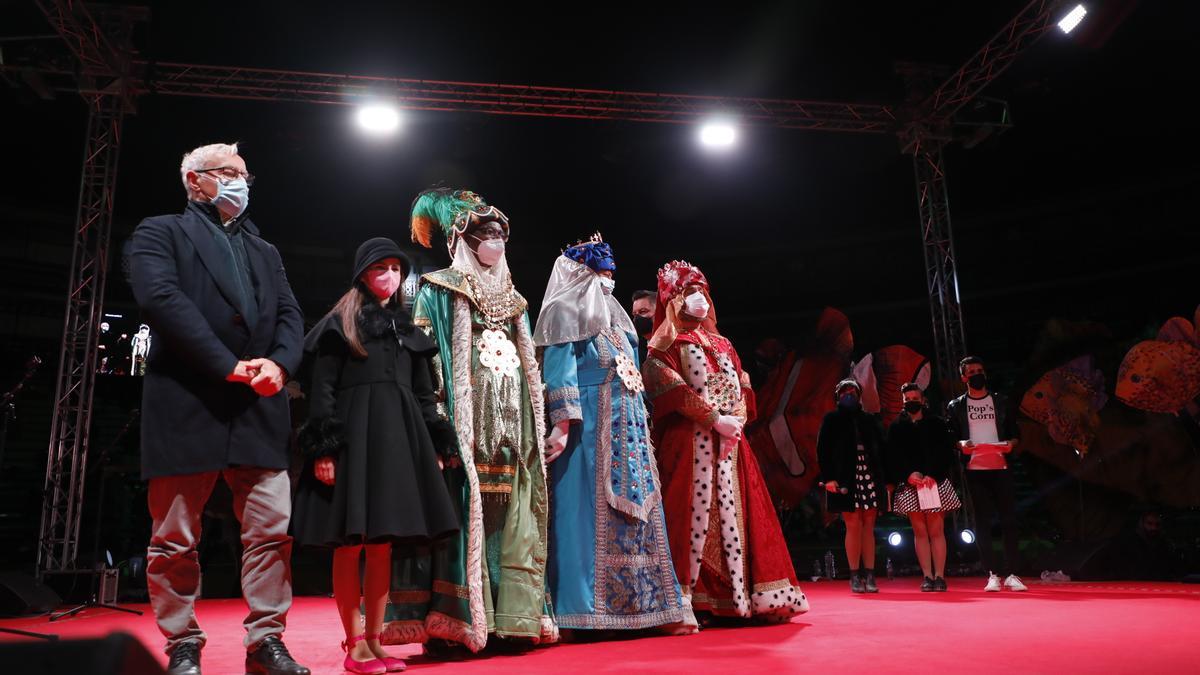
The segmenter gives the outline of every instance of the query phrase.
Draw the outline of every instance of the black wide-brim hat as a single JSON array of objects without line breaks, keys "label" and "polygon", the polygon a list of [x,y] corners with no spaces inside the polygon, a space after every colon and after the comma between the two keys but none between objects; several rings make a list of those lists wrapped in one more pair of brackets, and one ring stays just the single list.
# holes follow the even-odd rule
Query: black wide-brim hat
[{"label": "black wide-brim hat", "polygon": [[370,265],[387,258],[396,258],[400,261],[405,277],[411,272],[411,261],[394,240],[384,237],[376,237],[363,242],[356,251],[352,282],[356,282]]}]

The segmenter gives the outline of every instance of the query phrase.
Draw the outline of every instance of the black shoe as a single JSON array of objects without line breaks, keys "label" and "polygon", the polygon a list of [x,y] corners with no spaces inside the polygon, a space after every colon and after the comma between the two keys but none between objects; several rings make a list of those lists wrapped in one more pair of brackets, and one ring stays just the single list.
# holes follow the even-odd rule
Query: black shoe
[{"label": "black shoe", "polygon": [[[483,651],[488,654],[493,655],[501,654],[506,655],[518,655],[526,653],[533,649],[534,643],[528,639],[508,637],[504,638],[498,637],[494,635],[490,635]],[[602,639],[612,639],[606,638],[601,634],[605,632],[604,630],[593,631],[598,633],[597,638]]]},{"label": "black shoe", "polygon": [[935,590],[935,581],[932,579],[926,576],[920,586],[921,592],[931,592]]},{"label": "black shoe", "polygon": [[296,663],[291,656],[281,639],[276,636],[269,636],[261,641],[255,650],[247,654],[245,665],[245,673],[262,673],[268,675],[310,675],[309,669]]},{"label": "black shoe", "polygon": [[937,592],[943,592],[947,591],[947,583],[943,577],[939,576],[933,580],[933,590]]},{"label": "black shoe", "polygon": [[873,571],[867,570],[864,576],[865,592],[870,593],[878,593],[879,591],[874,575]]},{"label": "black shoe", "polygon": [[850,586],[853,593],[861,594],[866,592],[863,580],[858,570],[850,570]]},{"label": "black shoe", "polygon": [[171,650],[167,671],[168,675],[201,675],[200,662],[201,644],[192,640],[187,640],[179,643]]},{"label": "black shoe", "polygon": [[446,661],[460,661],[471,657],[473,653],[464,645],[458,643],[436,638],[431,638],[423,645],[423,652],[424,656],[434,659]]}]

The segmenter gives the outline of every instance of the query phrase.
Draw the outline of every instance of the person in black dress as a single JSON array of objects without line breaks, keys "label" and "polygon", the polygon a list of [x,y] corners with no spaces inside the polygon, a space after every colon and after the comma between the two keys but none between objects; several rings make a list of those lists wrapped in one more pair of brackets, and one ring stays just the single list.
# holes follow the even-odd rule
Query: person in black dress
[{"label": "person in black dress", "polygon": [[819,473],[818,479],[827,492],[827,507],[830,512],[840,512],[846,527],[845,547],[850,575],[851,590],[856,593],[874,593],[879,591],[874,577],[875,555],[874,526],[879,509],[887,506],[888,494],[882,460],[883,432],[878,419],[862,410],[861,403],[861,385],[853,379],[845,379],[836,385],[834,393],[837,408],[824,417],[819,432],[817,446]]},{"label": "person in black dress", "polygon": [[[889,428],[887,458],[891,483],[896,485],[893,510],[898,514],[907,514],[912,524],[916,554],[924,576],[921,588],[923,592],[947,590],[944,574],[947,546],[944,534],[944,514],[960,507],[960,501],[949,478],[956,460],[956,450],[946,421],[927,410],[925,395],[917,383],[907,383],[901,387],[904,410]],[[938,489],[938,505],[921,508],[917,490],[922,487]]]},{"label": "person in black dress", "polygon": [[[402,283],[410,268],[409,260],[391,239],[374,238],[361,245],[356,254],[353,286],[304,339],[309,374],[309,418],[299,432],[299,446],[308,459],[295,498],[293,527],[296,540],[303,545],[334,547],[333,584],[335,599],[346,634],[346,670],[360,674],[403,670],[404,661],[387,656],[379,641],[390,584],[391,545],[429,542],[457,532],[459,520],[441,475],[442,460],[453,452],[454,430],[438,415],[433,389],[431,361],[437,346],[413,325],[403,306]],[[364,632],[360,613],[360,582],[366,617]],[[365,554],[365,578],[359,579],[360,558]]]}]

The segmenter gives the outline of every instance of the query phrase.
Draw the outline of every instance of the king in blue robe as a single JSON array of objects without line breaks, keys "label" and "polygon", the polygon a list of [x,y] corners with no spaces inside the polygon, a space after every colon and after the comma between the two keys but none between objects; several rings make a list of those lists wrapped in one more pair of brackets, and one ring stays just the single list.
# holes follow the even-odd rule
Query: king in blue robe
[{"label": "king in blue robe", "polygon": [[559,627],[571,629],[640,629],[662,626],[667,633],[694,633],[697,624],[677,581],[667,541],[655,455],[651,445],[636,346],[636,331],[627,313],[612,296],[614,263],[611,248],[595,234],[591,240],[568,248],[556,261],[534,333],[534,344],[543,349],[543,375],[547,385],[546,408],[552,429],[546,442],[551,501],[547,579]]}]

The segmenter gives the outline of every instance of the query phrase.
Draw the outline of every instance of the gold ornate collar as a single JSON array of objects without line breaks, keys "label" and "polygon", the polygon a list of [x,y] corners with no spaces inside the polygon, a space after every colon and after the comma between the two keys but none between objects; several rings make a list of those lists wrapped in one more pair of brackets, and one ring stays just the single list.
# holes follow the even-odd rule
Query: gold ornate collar
[{"label": "gold ornate collar", "polygon": [[506,323],[524,312],[527,306],[527,301],[512,285],[511,279],[507,280],[501,289],[494,291],[483,289],[473,277],[452,268],[448,268],[425,274],[423,278],[426,282],[442,287],[466,297],[490,325],[498,325]]}]

